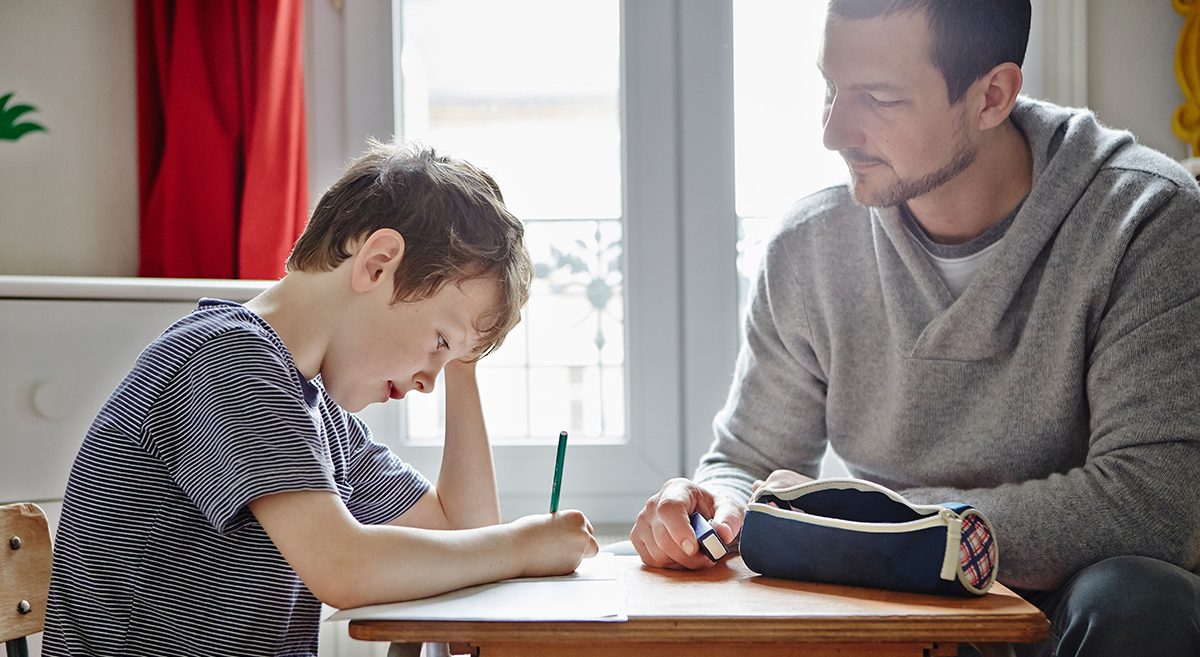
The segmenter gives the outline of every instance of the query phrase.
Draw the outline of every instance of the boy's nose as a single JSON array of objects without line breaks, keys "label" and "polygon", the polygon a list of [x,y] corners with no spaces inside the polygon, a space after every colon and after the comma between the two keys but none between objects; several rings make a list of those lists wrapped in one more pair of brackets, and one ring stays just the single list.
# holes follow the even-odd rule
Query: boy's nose
[{"label": "boy's nose", "polygon": [[434,390],[434,386],[436,379],[434,376],[430,376],[427,372],[422,371],[417,373],[413,379],[416,391],[423,393],[430,393]]}]

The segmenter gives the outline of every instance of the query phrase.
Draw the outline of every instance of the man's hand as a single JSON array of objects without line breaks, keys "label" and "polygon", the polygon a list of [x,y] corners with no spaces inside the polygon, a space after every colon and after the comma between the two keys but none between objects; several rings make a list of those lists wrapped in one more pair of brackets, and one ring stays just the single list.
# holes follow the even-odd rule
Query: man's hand
[{"label": "man's hand", "polygon": [[659,493],[651,497],[639,514],[629,538],[645,564],[654,567],[700,569],[714,564],[699,551],[689,519],[691,512],[698,511],[707,518],[711,518],[711,524],[723,542],[729,545],[740,530],[744,512],[743,504],[726,496],[716,495],[688,479],[676,478],[665,483]]},{"label": "man's hand", "polygon": [[814,480],[805,475],[789,470],[780,469],[772,472],[765,481],[761,480],[757,480],[753,483],[752,490],[752,496],[763,488],[781,489],[808,482]]}]

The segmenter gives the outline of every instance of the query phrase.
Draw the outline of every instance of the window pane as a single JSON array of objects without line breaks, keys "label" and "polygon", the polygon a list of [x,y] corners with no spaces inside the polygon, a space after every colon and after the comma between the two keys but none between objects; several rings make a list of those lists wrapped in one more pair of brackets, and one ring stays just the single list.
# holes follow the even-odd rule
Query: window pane
[{"label": "window pane", "polygon": [[[622,218],[619,0],[395,0],[402,32],[397,133],[475,163],[496,177],[508,205],[527,225],[527,241],[537,272],[522,323],[510,334],[502,347],[479,364],[478,376],[488,430],[495,444],[555,440],[560,430],[571,430],[573,440],[618,441],[625,438],[625,367]],[[409,442],[440,442],[446,409],[440,380],[433,395],[408,396],[403,409]]]},{"label": "window pane", "polygon": [[400,0],[402,37],[398,132],[480,165],[496,177],[514,214],[524,219],[555,218],[618,218],[621,211],[620,148],[620,55],[619,0]]},{"label": "window pane", "polygon": [[822,147],[822,114],[825,86],[816,64],[825,16],[825,2],[786,0],[738,0],[733,3],[734,47],[736,205],[739,223],[738,268],[743,300],[747,279],[752,277],[760,261],[762,249],[789,205],[805,195],[847,179],[846,167],[840,157]]}]

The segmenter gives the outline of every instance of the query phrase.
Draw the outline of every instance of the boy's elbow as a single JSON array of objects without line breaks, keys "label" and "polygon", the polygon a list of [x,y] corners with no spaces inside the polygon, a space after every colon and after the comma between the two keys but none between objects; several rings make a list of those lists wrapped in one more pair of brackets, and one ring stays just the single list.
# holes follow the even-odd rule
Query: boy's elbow
[{"label": "boy's elbow", "polygon": [[405,601],[428,595],[405,589],[386,592],[372,587],[372,582],[368,581],[355,582],[352,578],[343,578],[306,584],[310,591],[323,604],[339,609],[350,609],[370,605]]},{"label": "boy's elbow", "polygon": [[378,601],[367,588],[369,583],[356,581],[356,577],[346,575],[356,571],[336,568],[322,569],[327,572],[301,574],[301,579],[312,594],[323,604],[339,609],[346,609],[364,606]]},{"label": "boy's elbow", "polygon": [[339,609],[349,609],[364,606],[368,604],[361,595],[358,595],[348,587],[332,585],[326,588],[318,589],[309,585],[309,589],[321,603]]}]

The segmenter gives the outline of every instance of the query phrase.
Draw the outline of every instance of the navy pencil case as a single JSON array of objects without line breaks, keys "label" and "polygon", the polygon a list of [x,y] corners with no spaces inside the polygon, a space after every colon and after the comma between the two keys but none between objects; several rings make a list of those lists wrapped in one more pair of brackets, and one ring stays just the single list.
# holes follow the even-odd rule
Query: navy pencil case
[{"label": "navy pencil case", "polygon": [[990,523],[979,511],[967,504],[914,505],[890,489],[859,479],[823,479],[781,489],[761,489],[750,499],[741,533],[740,552],[747,567],[760,574],[773,577],[944,595],[984,595],[995,580],[999,563],[995,535]]}]

